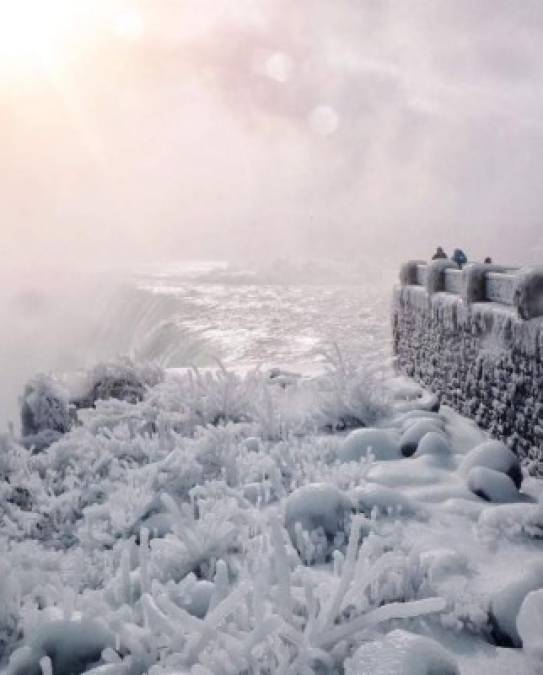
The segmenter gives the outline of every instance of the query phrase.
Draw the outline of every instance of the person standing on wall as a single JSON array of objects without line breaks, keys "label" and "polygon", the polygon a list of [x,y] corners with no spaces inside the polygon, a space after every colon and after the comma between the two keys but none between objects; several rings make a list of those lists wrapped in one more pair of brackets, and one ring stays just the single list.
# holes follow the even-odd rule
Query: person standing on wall
[{"label": "person standing on wall", "polygon": [[465,254],[461,249],[457,248],[456,247],[453,254],[452,259],[461,269],[468,261],[467,257]]},{"label": "person standing on wall", "polygon": [[432,257],[432,260],[441,259],[445,259],[448,257],[447,255],[441,246],[438,246],[436,250],[436,251]]}]

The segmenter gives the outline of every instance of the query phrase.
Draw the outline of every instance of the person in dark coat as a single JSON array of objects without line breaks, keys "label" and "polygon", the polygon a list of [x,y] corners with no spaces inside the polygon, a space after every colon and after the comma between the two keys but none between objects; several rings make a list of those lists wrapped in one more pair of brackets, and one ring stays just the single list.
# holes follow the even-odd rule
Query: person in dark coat
[{"label": "person in dark coat", "polygon": [[492,260],[491,257],[486,257],[484,260],[484,264],[492,264]]},{"label": "person in dark coat", "polygon": [[456,248],[453,253],[452,260],[461,268],[468,262],[467,258],[465,254],[461,249],[457,248]]},{"label": "person in dark coat", "polygon": [[432,260],[441,259],[445,259],[448,257],[447,255],[441,246],[438,246],[436,250],[436,251],[432,257]]}]

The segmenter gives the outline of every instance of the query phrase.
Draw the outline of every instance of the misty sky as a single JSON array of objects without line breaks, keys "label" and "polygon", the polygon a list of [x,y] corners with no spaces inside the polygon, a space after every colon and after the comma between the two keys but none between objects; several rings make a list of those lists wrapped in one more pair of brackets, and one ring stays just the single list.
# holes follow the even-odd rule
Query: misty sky
[{"label": "misty sky", "polygon": [[487,254],[510,263],[543,260],[543,3],[539,0],[175,0],[149,0],[145,2],[109,2],[125,19],[112,28],[111,13],[97,16],[60,45],[53,69],[17,68],[12,61],[0,65],[0,186],[2,207],[0,253],[5,261],[74,258],[86,259],[257,256],[297,254],[401,258],[427,256],[437,243],[449,248],[459,245],[476,258]]}]

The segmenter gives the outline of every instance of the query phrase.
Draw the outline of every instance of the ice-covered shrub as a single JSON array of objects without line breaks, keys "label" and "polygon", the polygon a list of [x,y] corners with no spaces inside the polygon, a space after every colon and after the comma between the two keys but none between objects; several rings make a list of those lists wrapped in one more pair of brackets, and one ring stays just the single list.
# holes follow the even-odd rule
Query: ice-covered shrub
[{"label": "ice-covered shrub", "polygon": [[436,641],[427,637],[414,634],[404,630],[394,630],[381,639],[364,643],[355,652],[352,657],[346,661],[346,675],[459,675],[460,671],[453,656]]},{"label": "ice-covered shrub", "polygon": [[21,430],[25,445],[36,450],[42,450],[50,445],[63,434],[69,431],[72,426],[73,420],[70,410],[69,397],[68,393],[61,383],[49,375],[38,375],[26,385],[21,402]]},{"label": "ice-covered shrub", "polygon": [[484,539],[495,540],[501,537],[508,539],[522,538],[535,539],[543,539],[543,504],[534,504],[521,503],[517,504],[506,504],[484,509],[478,519],[478,531]]},{"label": "ice-covered shrub", "polygon": [[351,431],[344,440],[338,451],[338,458],[342,461],[346,462],[357,461],[364,459],[370,455],[376,460],[388,460],[400,458],[399,439],[395,433],[383,429],[365,428]]},{"label": "ice-covered shrub", "polygon": [[160,383],[164,377],[164,372],[161,368],[145,365],[141,366],[135,364],[129,360],[99,364],[89,371],[82,386],[82,391],[74,399],[74,404],[80,408],[93,407],[98,400],[116,399],[134,404],[143,400],[147,389]]},{"label": "ice-covered shrub", "polygon": [[392,516],[414,516],[412,515],[422,516],[425,514],[423,507],[398,491],[384,486],[372,483],[367,483],[366,485],[356,488],[350,492],[350,497],[355,510],[369,517],[373,515]]},{"label": "ice-covered shrub", "polygon": [[350,499],[343,493],[331,485],[323,483],[316,483],[303,486],[294,491],[286,500],[285,524],[292,542],[304,562],[311,564],[328,560],[333,551],[344,547],[350,530],[352,505]]}]

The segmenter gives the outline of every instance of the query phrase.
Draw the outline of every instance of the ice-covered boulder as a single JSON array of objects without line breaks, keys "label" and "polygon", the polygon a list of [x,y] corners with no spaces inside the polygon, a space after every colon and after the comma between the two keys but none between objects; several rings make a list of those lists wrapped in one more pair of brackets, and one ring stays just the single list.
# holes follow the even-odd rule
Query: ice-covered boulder
[{"label": "ice-covered boulder", "polygon": [[520,462],[516,455],[500,441],[490,440],[479,444],[466,454],[459,467],[459,472],[467,476],[473,467],[480,466],[498,471],[508,475],[512,480],[518,489],[522,482],[522,474]]},{"label": "ice-covered boulder", "polygon": [[381,639],[365,643],[355,651],[352,657],[346,661],[345,675],[459,675],[460,671],[453,656],[433,639],[403,630],[394,630]]},{"label": "ice-covered boulder", "polygon": [[294,546],[307,563],[324,562],[331,554],[335,548],[340,548],[347,540],[350,529],[352,506],[351,500],[341,491],[332,485],[324,483],[314,483],[300,487],[290,494],[286,501],[285,520],[285,525]]},{"label": "ice-covered boulder", "polygon": [[519,493],[514,483],[508,475],[483,466],[475,466],[470,471],[467,478],[467,485],[471,492],[485,500],[491,502],[506,503],[518,501],[520,497]]},{"label": "ice-covered boulder", "polygon": [[45,448],[71,429],[73,421],[71,413],[68,393],[60,382],[47,375],[38,375],[26,385],[21,402],[21,431],[26,447],[31,446],[38,450]]},{"label": "ice-covered boulder", "polygon": [[338,458],[342,461],[346,462],[353,461],[358,461],[367,457],[370,451],[376,460],[386,460],[397,459],[400,457],[399,442],[399,437],[394,433],[386,430],[373,428],[365,428],[363,429],[357,429],[349,433],[342,443],[338,450]]},{"label": "ice-covered boulder", "polygon": [[431,432],[436,433],[440,433],[441,429],[439,425],[432,421],[425,419],[421,419],[410,425],[403,433],[400,439],[400,446],[401,454],[405,457],[412,456],[417,450],[420,441],[426,434]]},{"label": "ice-covered boulder", "polygon": [[543,589],[539,589],[528,593],[523,601],[516,619],[517,631],[522,642],[523,648],[528,649],[535,649],[543,653],[543,641],[542,637],[543,625]]},{"label": "ice-covered boulder", "polygon": [[6,675],[42,675],[40,660],[46,656],[50,658],[54,675],[78,675],[85,672],[89,666],[99,661],[103,650],[107,647],[115,647],[115,636],[98,621],[84,619],[79,621],[53,621],[36,628],[30,637],[26,640],[26,644],[11,655]]},{"label": "ice-covered boulder", "polygon": [[421,438],[416,451],[416,457],[426,455],[444,459],[449,458],[452,453],[452,447],[446,438],[442,433],[434,431],[430,431]]},{"label": "ice-covered boulder", "polygon": [[355,488],[350,492],[350,496],[354,509],[358,512],[369,516],[374,512],[380,515],[408,515],[423,514],[423,509],[412,500],[398,491],[384,486],[373,483],[369,483],[363,486]]},{"label": "ice-covered boulder", "polygon": [[489,617],[491,622],[493,636],[497,644],[508,647],[521,647],[523,643],[517,627],[517,617],[522,604],[527,595],[533,591],[543,589],[543,562],[531,566],[525,570],[519,565],[519,572],[520,578],[512,582],[491,597]]}]

